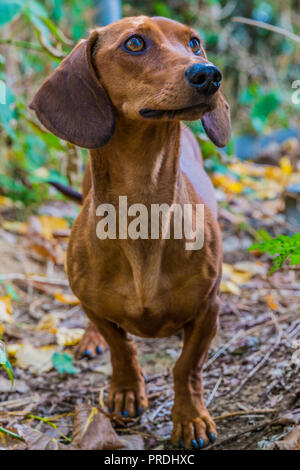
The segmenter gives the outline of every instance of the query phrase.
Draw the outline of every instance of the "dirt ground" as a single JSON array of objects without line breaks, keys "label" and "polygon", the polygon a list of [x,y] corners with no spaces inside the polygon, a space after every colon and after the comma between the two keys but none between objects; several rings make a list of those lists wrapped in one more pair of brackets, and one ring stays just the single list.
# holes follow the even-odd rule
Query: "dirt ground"
[{"label": "dirt ground", "polygon": [[[247,230],[241,230],[226,210],[222,210],[220,221],[223,230],[224,260],[228,266],[240,265],[238,273],[252,271],[252,275],[243,283],[229,273],[223,284],[220,330],[211,347],[204,373],[205,398],[209,410],[218,425],[218,441],[209,448],[217,449],[258,449],[271,448],[291,431],[300,420],[300,344],[300,270],[286,266],[270,278],[267,274],[270,267],[268,259],[248,253],[247,248],[253,241]],[[79,306],[59,299],[55,293],[69,294],[63,264],[55,263],[29,247],[28,236],[18,234],[11,228],[5,230],[5,222],[17,219],[15,211],[7,207],[0,216],[3,226],[0,230],[0,271],[2,280],[0,296],[5,296],[4,283],[12,285],[19,299],[12,301],[12,321],[4,324],[3,339],[10,348],[10,359],[14,370],[15,383],[12,389],[4,371],[0,371],[0,426],[12,429],[18,424],[25,423],[49,435],[65,441],[61,434],[68,437],[72,436],[74,407],[78,404],[102,405],[107,395],[111,370],[108,350],[93,359],[74,359],[74,365],[81,372],[73,374],[61,374],[53,367],[45,371],[25,363],[13,352],[14,346],[28,344],[39,350],[53,349],[73,355],[77,346],[61,346],[57,344],[57,328],[80,329],[86,327],[87,321]],[[172,369],[181,349],[182,343],[181,336],[164,339],[136,339],[141,363],[147,377],[147,388],[150,404],[149,410],[139,419],[113,422],[119,436],[131,434],[141,436],[146,449],[170,449],[171,424],[170,415],[173,402]],[[271,216],[255,214],[255,211],[266,211],[266,206],[249,203],[247,219],[255,218],[258,225],[265,227],[282,221],[282,216],[272,210]],[[57,214],[72,213],[75,206],[57,202],[51,209],[55,208]],[[56,429],[40,418],[55,417]],[[61,249],[65,250],[67,241],[63,238],[58,238]],[[50,326],[42,322],[48,314]],[[55,327],[50,323],[56,319]]]}]

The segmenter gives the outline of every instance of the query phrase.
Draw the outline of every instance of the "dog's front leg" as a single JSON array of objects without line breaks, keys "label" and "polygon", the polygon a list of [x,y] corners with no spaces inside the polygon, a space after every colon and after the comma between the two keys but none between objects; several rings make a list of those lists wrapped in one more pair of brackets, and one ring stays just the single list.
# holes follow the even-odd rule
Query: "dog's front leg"
[{"label": "dog's front leg", "polygon": [[106,341],[110,348],[112,367],[112,374],[108,402],[109,409],[111,413],[122,415],[125,417],[134,417],[142,414],[148,406],[148,402],[145,389],[145,382],[143,372],[138,361],[136,347],[135,343],[129,338],[124,330],[115,324],[104,319],[100,319],[86,309],[85,310],[87,314],[97,327],[99,331]]},{"label": "dog's front leg", "polygon": [[220,303],[218,297],[209,307],[206,311],[201,313],[197,319],[187,325],[184,329],[184,344],[182,353],[177,362],[174,369],[174,379],[175,393],[174,406],[172,412],[173,425],[172,442],[176,445],[183,445],[187,448],[203,448],[209,441],[214,442],[216,438],[216,426],[205,406],[203,395],[202,373],[203,367],[211,341],[216,334],[218,323],[218,314]]}]

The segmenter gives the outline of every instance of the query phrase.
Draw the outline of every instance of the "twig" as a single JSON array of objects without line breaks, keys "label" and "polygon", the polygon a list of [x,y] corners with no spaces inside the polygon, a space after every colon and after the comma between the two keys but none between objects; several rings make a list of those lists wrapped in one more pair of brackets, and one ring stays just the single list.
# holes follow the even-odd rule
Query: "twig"
[{"label": "twig", "polygon": [[5,281],[9,281],[20,280],[27,281],[38,282],[42,284],[46,284],[63,287],[68,287],[69,285],[68,281],[63,279],[59,280],[60,279],[54,279],[48,278],[41,276],[36,275],[32,275],[34,276],[22,274],[16,273],[10,273],[8,274],[0,274],[0,279]]},{"label": "twig", "polygon": [[209,397],[206,402],[206,407],[208,408],[212,401],[222,381],[223,377],[221,376],[216,383]]},{"label": "twig", "polygon": [[276,350],[280,343],[282,336],[282,330],[278,333],[277,339],[275,345],[267,352],[263,358],[251,371],[247,376],[240,384],[232,393],[231,396],[233,396],[237,394],[243,387],[254,374],[265,364],[273,352]]},{"label": "twig", "polygon": [[45,52],[52,57],[52,58],[61,60],[65,58],[66,56],[65,52],[59,51],[50,45],[46,43],[45,39],[41,33],[36,29],[35,30],[38,40],[43,48],[44,48]]},{"label": "twig", "polygon": [[225,415],[220,415],[213,418],[215,420],[213,421],[223,420],[227,419],[231,417],[248,415],[257,414],[263,414],[276,413],[276,410],[274,409],[253,409],[255,410],[237,411],[233,412],[224,414]]},{"label": "twig", "polygon": [[266,421],[262,423],[254,425],[246,430],[240,432],[236,434],[230,436],[220,441],[218,441],[211,445],[205,448],[204,450],[209,450],[214,447],[222,445],[229,442],[233,440],[236,440],[243,435],[250,433],[255,431],[262,430],[266,427],[271,425],[272,424],[274,420],[270,420],[272,421]]},{"label": "twig", "polygon": [[280,34],[300,44],[300,36],[297,35],[291,32],[280,27],[276,26],[260,21],[258,21],[243,17],[233,17],[231,21],[246,24],[252,26],[258,27],[264,29]]},{"label": "twig", "polygon": [[26,41],[12,40],[14,39],[4,38],[0,38],[0,44],[9,45],[11,45],[17,47],[34,50],[40,52],[45,52],[44,48],[41,45],[32,43]]}]

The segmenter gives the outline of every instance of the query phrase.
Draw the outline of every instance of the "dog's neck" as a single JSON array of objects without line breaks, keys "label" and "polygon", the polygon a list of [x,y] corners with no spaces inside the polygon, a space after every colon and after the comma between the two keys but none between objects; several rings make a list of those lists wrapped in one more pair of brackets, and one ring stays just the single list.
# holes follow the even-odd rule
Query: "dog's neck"
[{"label": "dog's neck", "polygon": [[98,150],[90,150],[92,175],[92,194],[96,204],[103,202],[103,196],[108,202],[116,203],[119,195],[126,195],[131,203],[142,203],[147,204],[163,202],[172,204],[176,196],[176,192],[180,146],[181,123],[177,122],[155,122],[129,121],[120,117],[117,121],[115,132],[108,144]]}]

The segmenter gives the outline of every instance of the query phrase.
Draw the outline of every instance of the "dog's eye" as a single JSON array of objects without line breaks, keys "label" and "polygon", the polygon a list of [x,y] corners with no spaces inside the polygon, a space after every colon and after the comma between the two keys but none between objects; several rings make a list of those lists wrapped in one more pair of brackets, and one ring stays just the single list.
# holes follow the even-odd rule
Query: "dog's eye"
[{"label": "dog's eye", "polygon": [[145,41],[139,36],[133,36],[126,41],[124,45],[127,50],[135,53],[140,52],[144,50],[146,46]]},{"label": "dog's eye", "polygon": [[197,55],[201,54],[202,50],[201,48],[200,41],[196,38],[192,38],[189,43],[191,50],[192,48],[193,53]]}]

